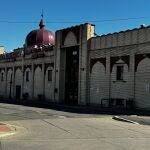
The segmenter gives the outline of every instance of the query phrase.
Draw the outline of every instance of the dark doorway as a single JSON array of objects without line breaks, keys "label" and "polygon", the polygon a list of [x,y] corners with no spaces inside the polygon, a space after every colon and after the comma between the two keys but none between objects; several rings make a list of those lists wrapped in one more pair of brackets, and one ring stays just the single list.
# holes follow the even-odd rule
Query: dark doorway
[{"label": "dark doorway", "polygon": [[16,85],[16,99],[20,99],[21,95],[21,86],[20,85]]},{"label": "dark doorway", "polygon": [[70,47],[72,48],[67,48],[66,51],[66,70],[65,87],[65,102],[69,103],[70,104],[78,104],[78,82],[79,66],[79,47]]}]

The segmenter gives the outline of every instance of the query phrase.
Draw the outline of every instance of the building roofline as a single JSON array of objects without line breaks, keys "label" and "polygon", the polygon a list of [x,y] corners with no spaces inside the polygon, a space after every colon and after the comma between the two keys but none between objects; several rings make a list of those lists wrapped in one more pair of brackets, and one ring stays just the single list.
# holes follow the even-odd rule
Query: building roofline
[{"label": "building roofline", "polygon": [[150,24],[149,26],[142,26],[142,25],[138,28],[129,29],[117,32],[114,32],[106,34],[98,35],[94,37],[91,38],[102,37],[112,35],[123,33],[127,32],[131,32],[137,30],[145,29],[150,28]]}]

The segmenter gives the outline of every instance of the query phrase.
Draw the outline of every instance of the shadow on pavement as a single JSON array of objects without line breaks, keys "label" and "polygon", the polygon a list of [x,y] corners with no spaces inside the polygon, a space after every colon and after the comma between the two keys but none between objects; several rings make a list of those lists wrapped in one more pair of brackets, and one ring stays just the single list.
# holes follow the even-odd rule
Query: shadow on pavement
[{"label": "shadow on pavement", "polygon": [[105,108],[100,106],[87,106],[89,105],[84,106],[72,104],[58,103],[52,103],[47,101],[37,100],[24,100],[6,99],[0,99],[0,103],[12,104],[25,106],[41,108],[57,110],[57,111],[61,111],[74,113],[85,114],[99,114],[116,115],[137,115],[146,116],[150,116],[150,111],[135,109],[131,108],[133,109],[121,108],[117,107]]}]

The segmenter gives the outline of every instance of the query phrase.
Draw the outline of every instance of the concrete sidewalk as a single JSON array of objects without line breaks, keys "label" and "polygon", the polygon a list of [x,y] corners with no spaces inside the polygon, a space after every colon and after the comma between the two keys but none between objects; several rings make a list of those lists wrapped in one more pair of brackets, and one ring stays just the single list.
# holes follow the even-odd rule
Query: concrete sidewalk
[{"label": "concrete sidewalk", "polygon": [[146,125],[150,125],[150,117],[148,116],[133,115],[120,115],[118,116],[114,116],[113,119],[121,121],[124,121],[136,124]]},{"label": "concrete sidewalk", "polygon": [[3,137],[4,137],[16,134],[16,128],[15,127],[4,123],[0,123],[0,138]]}]

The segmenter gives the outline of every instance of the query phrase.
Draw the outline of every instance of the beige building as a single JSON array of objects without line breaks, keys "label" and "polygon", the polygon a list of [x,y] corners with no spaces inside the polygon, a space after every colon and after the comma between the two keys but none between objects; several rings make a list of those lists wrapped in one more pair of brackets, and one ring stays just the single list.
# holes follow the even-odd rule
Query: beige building
[{"label": "beige building", "polygon": [[139,108],[150,109],[150,27],[141,26],[132,30],[123,31],[106,35],[95,36],[95,26],[88,23],[56,31],[55,34],[43,28],[45,25],[43,20],[39,23],[40,28],[29,33],[26,38],[24,48],[20,48],[11,53],[0,55],[0,96],[4,97],[20,99],[37,99],[46,100],[52,102],[61,102],[85,105],[93,105],[108,106],[127,107],[133,103],[135,107]]},{"label": "beige building", "polygon": [[0,54],[3,54],[4,52],[4,46],[0,46]]}]

